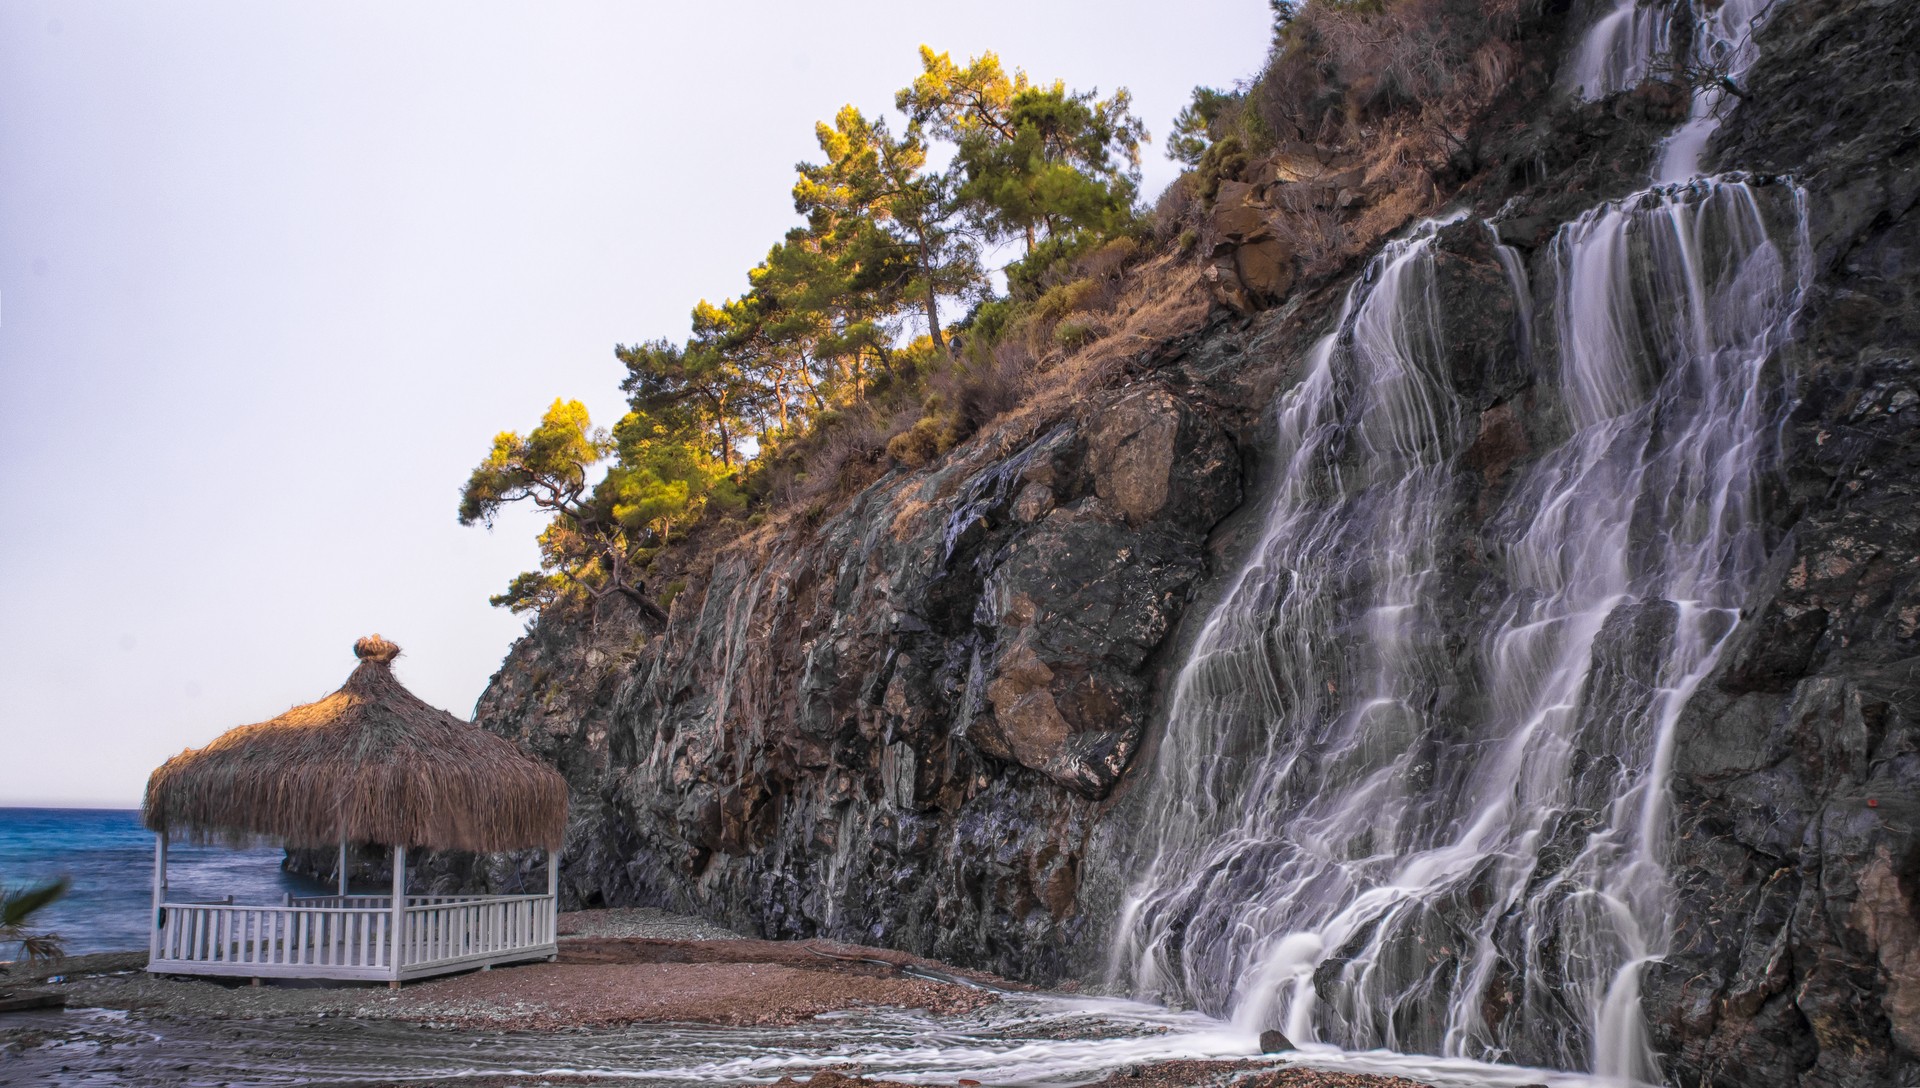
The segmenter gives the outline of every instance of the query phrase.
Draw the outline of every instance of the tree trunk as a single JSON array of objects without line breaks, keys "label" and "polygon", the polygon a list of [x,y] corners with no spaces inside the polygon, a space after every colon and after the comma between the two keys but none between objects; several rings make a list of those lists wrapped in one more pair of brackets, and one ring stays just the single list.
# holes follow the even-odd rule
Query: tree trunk
[{"label": "tree trunk", "polygon": [[937,295],[930,266],[930,258],[924,238],[920,243],[921,263],[921,270],[926,282],[925,301],[930,339],[936,350],[945,353],[945,345],[938,317],[937,306]]}]

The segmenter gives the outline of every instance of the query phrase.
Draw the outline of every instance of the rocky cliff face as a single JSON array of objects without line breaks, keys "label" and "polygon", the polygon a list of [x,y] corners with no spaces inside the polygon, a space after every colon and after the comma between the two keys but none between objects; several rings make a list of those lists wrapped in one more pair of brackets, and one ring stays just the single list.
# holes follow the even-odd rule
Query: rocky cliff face
[{"label": "rocky cliff face", "polygon": [[[1203,331],[1142,351],[1124,383],[1063,410],[1016,415],[922,471],[896,471],[819,520],[766,527],[714,553],[709,572],[675,596],[664,632],[607,620],[594,630],[544,623],[515,647],[478,708],[483,725],[524,740],[562,768],[577,791],[563,887],[579,903],[666,905],[772,937],[830,934],[1047,982],[1100,964],[1128,842],[1130,784],[1152,763],[1168,677],[1239,558],[1275,469],[1262,458],[1274,396],[1297,380],[1307,348],[1331,319],[1344,280],[1276,271],[1276,241],[1255,222],[1271,183],[1224,188],[1209,277],[1222,307]],[[1771,1085],[1916,1083],[1920,1042],[1920,483],[1920,13],[1904,0],[1791,0],[1760,33],[1763,54],[1710,153],[1721,167],[1793,176],[1807,193],[1812,278],[1796,339],[1778,362],[1792,409],[1764,527],[1773,559],[1728,653],[1684,713],[1671,758],[1678,830],[1669,869],[1679,900],[1675,950],[1647,976],[1645,1000],[1656,1044],[1680,1084]],[[1653,89],[1579,108],[1548,94],[1552,57],[1541,56],[1480,144],[1471,170],[1410,196],[1328,188],[1328,208],[1382,232],[1451,200],[1497,221],[1498,239],[1529,253],[1579,212],[1641,187],[1654,138],[1685,111]],[[1462,502],[1445,591],[1461,615],[1477,608],[1474,543],[1517,470],[1563,439],[1535,399],[1537,355],[1515,339],[1512,294],[1491,234],[1471,220],[1442,232],[1435,253],[1450,379],[1479,415],[1463,459],[1479,481]]]},{"label": "rocky cliff face", "polygon": [[[1207,533],[1241,502],[1243,465],[1230,418],[1217,406],[1154,381],[1101,396],[1061,418],[1021,422],[958,452],[931,472],[891,476],[821,523],[763,532],[716,555],[709,577],[676,596],[666,632],[619,654],[544,632],[524,642],[483,701],[481,717],[565,758],[588,791],[567,881],[585,901],[662,903],[778,937],[826,934],[907,947],[1020,975],[1058,975],[1075,918],[1081,844],[1100,803],[1128,765],[1146,728],[1163,645],[1208,566]],[[584,670],[598,678],[584,707],[571,693]]]},{"label": "rocky cliff face", "polygon": [[1767,56],[1721,136],[1721,162],[1794,175],[1806,187],[1816,276],[1798,339],[1785,358],[1801,401],[1786,430],[1786,471],[1773,500],[1774,566],[1717,678],[1690,705],[1673,758],[1681,833],[1671,870],[1683,896],[1678,947],[1650,982],[1655,1031],[1685,1081],[1750,1085],[1904,1084],[1920,1074],[1920,640],[1920,210],[1920,14],[1907,3],[1800,0],[1782,7],[1760,37]]}]

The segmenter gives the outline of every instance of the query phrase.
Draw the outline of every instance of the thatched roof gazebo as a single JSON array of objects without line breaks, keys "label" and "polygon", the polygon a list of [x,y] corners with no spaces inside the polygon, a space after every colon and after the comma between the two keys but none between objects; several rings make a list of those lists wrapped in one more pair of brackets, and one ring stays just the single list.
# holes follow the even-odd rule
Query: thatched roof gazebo
[{"label": "thatched roof gazebo", "polygon": [[[374,634],[355,643],[359,664],[340,691],[262,723],[239,727],[167,761],[148,779],[144,823],[157,834],[150,971],[158,973],[387,980],[394,985],[405,979],[554,955],[558,854],[566,823],[567,785],[556,772],[508,741],[422,702],[399,683],[389,667],[400,648]],[[271,838],[291,847],[339,846],[341,882],[336,896],[290,898],[279,906],[170,902],[166,893],[167,842],[180,838],[234,842]],[[543,848],[549,853],[547,895],[408,897],[405,887],[405,850],[418,847],[484,852]],[[345,849],[350,842],[393,847],[392,895],[349,895]]]}]

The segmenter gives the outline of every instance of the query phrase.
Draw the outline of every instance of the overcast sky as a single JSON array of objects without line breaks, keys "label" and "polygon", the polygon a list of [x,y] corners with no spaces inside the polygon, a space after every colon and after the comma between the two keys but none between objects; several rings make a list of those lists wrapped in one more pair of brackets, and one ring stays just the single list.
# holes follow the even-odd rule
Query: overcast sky
[{"label": "overcast sky", "polygon": [[685,335],[690,305],[739,293],[746,271],[795,220],[788,194],[795,162],[818,157],[811,127],[848,102],[876,112],[915,74],[921,41],[961,57],[994,48],[1007,63],[1079,89],[1128,86],[1155,139],[1144,165],[1149,196],[1173,178],[1159,141],[1195,83],[1221,85],[1252,74],[1262,60],[1268,14],[1263,0],[1168,3],[463,3],[0,2],[0,573],[0,804],[134,806],[150,770],[174,752],[333,691],[352,668],[351,641],[376,630],[405,647],[398,674],[422,698],[466,716],[523,624],[485,601],[535,560],[531,517],[508,518],[492,533],[455,524],[456,491],[497,430],[528,428],[556,395],[582,399],[605,424],[621,410],[613,343]]}]

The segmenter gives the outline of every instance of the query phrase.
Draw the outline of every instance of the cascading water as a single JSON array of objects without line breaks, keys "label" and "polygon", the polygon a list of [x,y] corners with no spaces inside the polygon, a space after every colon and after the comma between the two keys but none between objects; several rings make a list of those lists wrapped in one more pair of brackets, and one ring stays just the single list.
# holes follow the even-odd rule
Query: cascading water
[{"label": "cascading water", "polygon": [[[1596,20],[1568,61],[1560,82],[1577,96],[1591,101],[1629,90],[1649,78],[1664,78],[1693,88],[1688,119],[1659,147],[1653,174],[1657,183],[1683,182],[1699,174],[1702,155],[1740,81],[1759,54],[1753,36],[1781,0],[1694,0],[1681,4],[1635,0],[1616,0],[1612,8]],[[1676,20],[1685,20],[1687,48],[1680,54],[1674,52]]]},{"label": "cascading water", "polygon": [[1654,61],[1670,52],[1673,17],[1668,6],[1636,0],[1615,0],[1612,8],[1596,20],[1568,61],[1561,77],[1563,86],[1590,102],[1631,88],[1649,76]]},{"label": "cascading water", "polygon": [[[1767,370],[1805,289],[1803,213],[1795,190],[1726,178],[1645,193],[1594,210],[1561,230],[1544,256],[1543,311],[1554,354],[1539,367],[1567,441],[1532,464],[1480,532],[1485,567],[1467,574],[1459,511],[1472,410],[1451,388],[1434,286],[1434,223],[1376,257],[1278,413],[1279,482],[1261,541],[1203,629],[1174,689],[1165,738],[1145,800],[1143,864],[1122,909],[1112,968],[1137,993],[1192,1001],[1249,1029],[1278,1025],[1297,1040],[1590,1070],[1621,1079],[1658,1079],[1638,1010],[1639,972],[1670,932],[1664,870],[1666,754],[1680,709],[1713,664],[1763,559],[1754,504],[1781,407]],[[1442,613],[1441,581],[1475,577],[1482,613]],[[1505,252],[1510,281],[1525,293],[1525,266]]]},{"label": "cascading water", "polygon": [[1702,155],[1728,104],[1730,87],[1736,87],[1759,53],[1752,37],[1779,0],[1720,0],[1717,4],[1699,6],[1693,13],[1693,43],[1683,67],[1689,82],[1696,85],[1688,118],[1659,148],[1654,169],[1655,181],[1666,183],[1686,181],[1699,173]]}]

